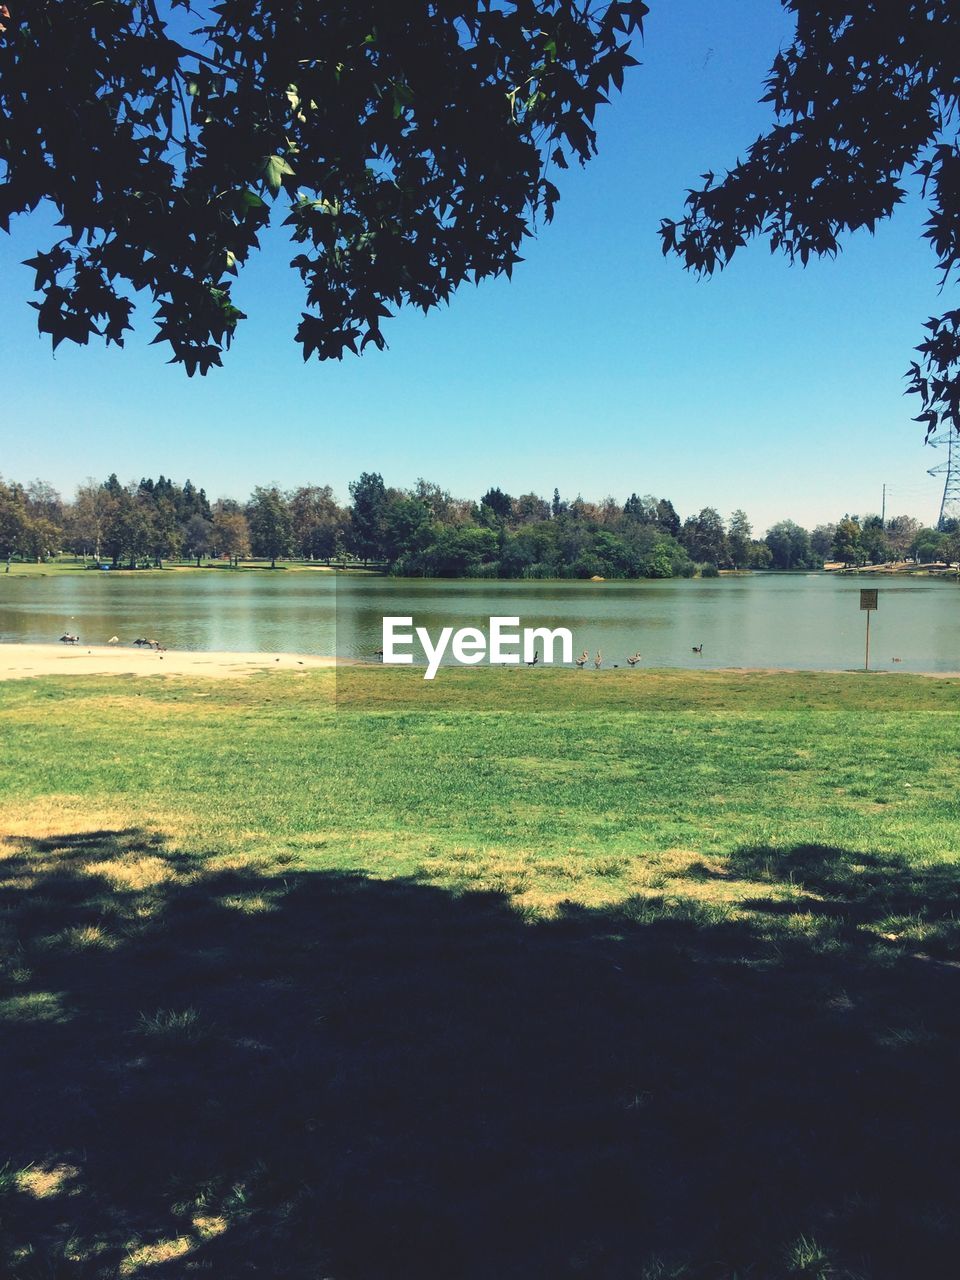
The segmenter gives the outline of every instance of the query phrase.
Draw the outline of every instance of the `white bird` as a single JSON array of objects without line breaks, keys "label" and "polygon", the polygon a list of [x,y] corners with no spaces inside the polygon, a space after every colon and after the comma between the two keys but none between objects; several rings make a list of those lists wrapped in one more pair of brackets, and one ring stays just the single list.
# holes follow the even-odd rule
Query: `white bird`
[{"label": "white bird", "polygon": [[115,635],[110,637],[107,643],[112,644],[119,643],[119,637]]}]

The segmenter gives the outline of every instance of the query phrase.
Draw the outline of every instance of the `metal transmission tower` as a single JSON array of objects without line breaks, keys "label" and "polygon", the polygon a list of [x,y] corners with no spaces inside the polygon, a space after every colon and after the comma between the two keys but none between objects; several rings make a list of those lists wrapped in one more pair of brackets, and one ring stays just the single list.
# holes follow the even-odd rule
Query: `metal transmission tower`
[{"label": "metal transmission tower", "polygon": [[953,428],[932,437],[928,443],[935,445],[947,444],[947,459],[927,472],[930,476],[945,475],[945,482],[937,528],[942,532],[948,520],[960,520],[960,436]]}]

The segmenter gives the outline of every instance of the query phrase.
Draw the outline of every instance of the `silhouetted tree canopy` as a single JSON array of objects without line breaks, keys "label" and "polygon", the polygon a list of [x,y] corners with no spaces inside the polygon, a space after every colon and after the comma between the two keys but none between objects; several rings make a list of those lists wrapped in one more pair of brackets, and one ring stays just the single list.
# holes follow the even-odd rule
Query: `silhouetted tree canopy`
[{"label": "silhouetted tree canopy", "polygon": [[304,280],[307,307],[296,334],[306,360],[384,345],[380,321],[406,302],[427,310],[449,299],[459,283],[512,272],[521,242],[539,216],[549,221],[559,194],[546,169],[586,161],[595,150],[594,113],[633,62],[626,47],[648,9],[640,0],[581,5],[571,0],[303,0],[296,4],[256,0],[33,0],[0,6],[0,226],[7,230],[11,216],[50,203],[59,211],[63,237],[34,256],[40,332],[85,345],[92,335],[122,345],[138,292],[154,300],[157,335],[190,374],[218,365],[243,315],[232,299],[232,279],[257,245],[275,204],[282,204],[298,251],[292,265]]},{"label": "silhouetted tree canopy", "polygon": [[[873,228],[902,201],[911,176],[919,177],[930,213],[925,232],[945,283],[960,259],[960,148],[958,144],[958,57],[956,4],[949,0],[851,0],[847,3],[781,0],[798,20],[794,42],[775,57],[763,100],[772,104],[776,122],[718,183],[713,172],[702,175],[703,185],[689,193],[682,220],[664,219],[660,229],[664,253],[677,253],[686,267],[706,275],[726,266],[738,248],[757,235],[767,236],[771,247],[806,265],[811,255],[835,256],[844,232]],[[944,420],[960,431],[960,309],[926,322],[927,336],[918,348],[922,359],[910,365],[908,391],[919,394],[928,435]]]}]

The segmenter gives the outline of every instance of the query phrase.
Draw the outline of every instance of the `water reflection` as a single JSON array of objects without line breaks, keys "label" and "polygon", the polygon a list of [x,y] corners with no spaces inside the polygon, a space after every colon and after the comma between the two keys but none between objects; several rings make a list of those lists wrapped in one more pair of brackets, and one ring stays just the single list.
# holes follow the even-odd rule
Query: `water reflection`
[{"label": "water reflection", "polygon": [[[139,635],[156,636],[172,649],[328,653],[372,659],[380,647],[383,615],[409,616],[433,633],[445,626],[486,628],[490,616],[519,616],[522,626],[568,627],[573,633],[575,651],[603,649],[605,664],[624,664],[627,655],[640,651],[644,666],[844,668],[863,664],[864,615],[859,611],[859,591],[867,579],[826,575],[758,575],[707,580],[652,582],[521,582],[402,580],[309,571],[241,572],[214,570],[138,577],[90,572],[52,576],[0,575],[0,636],[7,641],[54,642],[66,629],[79,633],[85,643],[104,643],[114,634],[127,644]],[[871,665],[898,670],[960,670],[957,624],[960,589],[952,580],[870,578],[881,594],[871,625]],[[690,651],[702,642],[702,656]]]}]

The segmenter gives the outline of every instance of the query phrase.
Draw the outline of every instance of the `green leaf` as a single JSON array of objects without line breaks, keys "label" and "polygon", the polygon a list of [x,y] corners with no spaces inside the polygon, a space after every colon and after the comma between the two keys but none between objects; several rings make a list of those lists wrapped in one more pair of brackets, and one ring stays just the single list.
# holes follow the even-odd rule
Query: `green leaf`
[{"label": "green leaf", "polygon": [[284,157],[272,154],[264,158],[262,169],[265,179],[273,195],[277,195],[282,185],[283,176],[294,176],[294,171]]}]

